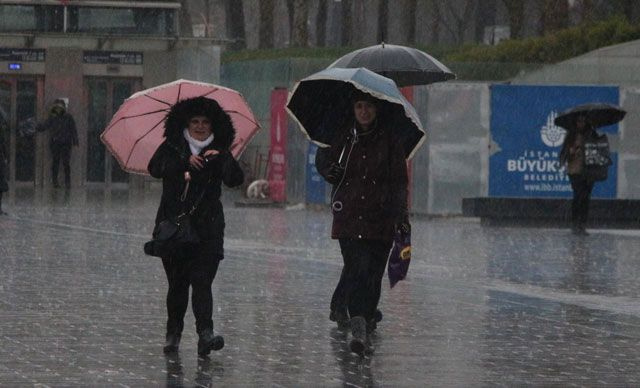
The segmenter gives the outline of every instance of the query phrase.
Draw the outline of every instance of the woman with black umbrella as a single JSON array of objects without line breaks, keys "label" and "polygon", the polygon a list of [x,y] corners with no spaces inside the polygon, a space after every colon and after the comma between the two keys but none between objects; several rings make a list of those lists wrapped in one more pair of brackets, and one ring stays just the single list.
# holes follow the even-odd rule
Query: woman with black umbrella
[{"label": "woman with black umbrella", "polygon": [[377,308],[381,293],[381,284],[396,228],[407,223],[407,209],[408,177],[403,144],[392,133],[394,123],[386,121],[385,105],[370,94],[357,91],[352,96],[352,109],[342,129],[335,132],[329,147],[319,149],[316,158],[317,171],[333,186],[331,203],[333,215],[332,238],[339,241],[344,263],[343,275],[337,290],[344,293],[344,299],[353,337],[349,348],[355,353],[362,355],[373,350],[369,335],[374,326]]},{"label": "woman with black umbrella", "polygon": [[180,101],[172,107],[165,120],[165,140],[156,151],[149,163],[148,170],[153,177],[162,179],[163,187],[162,195],[156,218],[156,226],[165,220],[172,219],[193,208],[192,224],[200,240],[193,248],[184,250],[178,254],[161,255],[169,286],[166,300],[168,317],[167,321],[165,353],[172,353],[178,350],[189,298],[189,288],[192,288],[192,307],[196,322],[196,330],[199,336],[198,354],[205,357],[212,350],[220,350],[224,345],[223,337],[214,334],[212,316],[213,303],[211,286],[223,255],[224,214],[220,200],[222,183],[229,187],[240,186],[244,178],[242,170],[231,154],[229,149],[235,137],[235,131],[230,118],[215,100],[200,97]]}]

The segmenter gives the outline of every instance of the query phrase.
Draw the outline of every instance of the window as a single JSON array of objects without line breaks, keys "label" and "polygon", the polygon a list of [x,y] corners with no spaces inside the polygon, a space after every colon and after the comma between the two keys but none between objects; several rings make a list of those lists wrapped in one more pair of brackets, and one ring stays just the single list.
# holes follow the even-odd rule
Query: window
[{"label": "window", "polygon": [[27,31],[50,32],[63,32],[63,8],[58,6],[28,5],[0,5],[0,32],[22,32]]},{"label": "window", "polygon": [[[177,32],[175,26],[177,8],[120,7],[92,6],[73,6],[29,4],[0,4],[0,32],[64,32],[96,34],[127,35],[174,36]],[[67,12],[67,25],[64,27],[65,11]]]},{"label": "window", "polygon": [[143,35],[170,36],[174,34],[174,10],[143,8],[109,8],[87,7],[69,7],[69,31],[74,32],[104,34]]}]

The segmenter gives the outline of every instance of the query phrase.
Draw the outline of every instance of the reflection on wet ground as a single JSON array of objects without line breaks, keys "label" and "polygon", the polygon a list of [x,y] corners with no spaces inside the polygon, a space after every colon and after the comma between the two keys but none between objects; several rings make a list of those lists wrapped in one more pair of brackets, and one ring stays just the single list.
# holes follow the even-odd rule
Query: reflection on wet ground
[{"label": "reflection on wet ground", "polygon": [[226,256],[214,284],[214,319],[216,330],[225,336],[226,348],[207,359],[197,359],[193,317],[189,311],[179,356],[162,355],[166,285],[160,261],[142,254],[142,245],[150,233],[160,193],[89,189],[34,192],[29,188],[12,191],[3,204],[9,215],[0,217],[0,256],[3,268],[0,274],[0,334],[4,341],[0,351],[0,386],[375,386],[516,386],[520,385],[593,386],[607,385],[636,386],[640,384],[640,267],[636,254],[640,249],[640,231],[592,230],[589,237],[577,237],[562,229],[486,228],[471,219],[413,220],[413,258],[408,278],[390,291],[385,279],[381,308],[385,315],[374,339],[376,353],[362,360],[347,352],[348,336],[328,321],[328,303],[342,265],[337,244],[328,239],[331,217],[326,211],[234,208],[232,192],[226,193]]}]

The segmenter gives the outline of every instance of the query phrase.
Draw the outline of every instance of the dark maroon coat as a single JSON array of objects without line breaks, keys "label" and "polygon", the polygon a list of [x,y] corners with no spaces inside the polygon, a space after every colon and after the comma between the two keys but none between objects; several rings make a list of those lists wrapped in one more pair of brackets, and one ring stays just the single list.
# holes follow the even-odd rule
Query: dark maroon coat
[{"label": "dark maroon coat", "polygon": [[332,238],[337,239],[345,238],[387,240],[393,239],[396,224],[403,220],[407,211],[408,177],[404,149],[389,130],[378,129],[367,135],[359,136],[357,142],[352,142],[354,135],[348,130],[337,132],[331,147],[319,149],[316,158],[316,166],[319,173],[326,179],[332,163],[337,163],[344,148],[344,154],[341,165],[346,166],[343,180],[333,186],[331,202],[340,201],[342,205],[342,211],[333,211]]}]

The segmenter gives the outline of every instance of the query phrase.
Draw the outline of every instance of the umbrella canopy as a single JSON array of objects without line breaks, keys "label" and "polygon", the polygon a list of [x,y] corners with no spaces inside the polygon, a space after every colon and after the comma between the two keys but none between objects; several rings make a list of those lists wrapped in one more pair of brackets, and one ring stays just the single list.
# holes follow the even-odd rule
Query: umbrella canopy
[{"label": "umbrella canopy", "polygon": [[409,47],[382,43],[382,44],[356,50],[343,56],[330,65],[329,68],[354,68],[363,67],[394,80],[398,86],[423,85],[455,79],[455,74],[439,61],[423,51]]},{"label": "umbrella canopy", "polygon": [[602,127],[614,124],[622,120],[627,112],[615,105],[606,103],[587,103],[571,108],[559,114],[554,121],[555,125],[571,130],[575,127],[577,117],[584,116],[596,127]]},{"label": "umbrella canopy", "polygon": [[334,132],[342,128],[346,123],[347,118],[353,117],[353,109],[351,97],[356,90],[367,93],[371,95],[382,102],[380,115],[384,114],[391,127],[389,129],[399,136],[403,144],[407,159],[411,158],[424,140],[425,132],[414,108],[404,97],[393,81],[364,68],[349,69],[335,68],[329,68],[314,74],[298,82],[289,97],[287,104],[288,113],[298,122],[300,129],[304,132],[308,139],[323,147],[329,146]]},{"label": "umbrella canopy", "polygon": [[234,90],[218,85],[186,80],[179,80],[138,92],[126,99],[115,114],[101,136],[102,141],[124,170],[128,172],[148,175],[147,166],[154,153],[164,139],[164,124],[167,114],[172,106],[178,102],[187,99],[197,97],[203,97],[215,100],[230,117],[234,128],[236,132],[234,141],[230,148],[233,156],[237,158],[260,127],[249,106],[241,94]]}]

